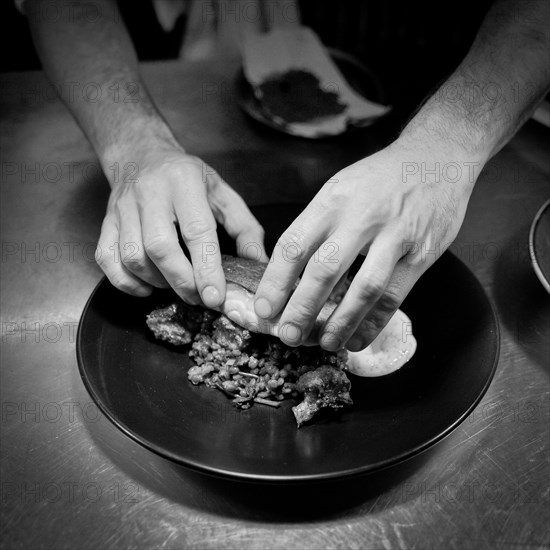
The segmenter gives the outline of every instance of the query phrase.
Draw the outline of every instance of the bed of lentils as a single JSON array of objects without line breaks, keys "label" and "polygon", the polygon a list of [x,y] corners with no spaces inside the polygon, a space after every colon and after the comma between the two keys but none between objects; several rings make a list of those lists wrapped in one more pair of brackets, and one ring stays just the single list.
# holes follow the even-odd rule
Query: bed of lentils
[{"label": "bed of lentils", "polygon": [[254,334],[234,324],[223,315],[214,320],[210,311],[206,315],[200,331],[195,337],[189,355],[196,364],[188,370],[188,378],[194,385],[204,383],[208,386],[217,388],[234,395],[234,404],[240,408],[249,408],[256,397],[276,402],[297,395],[296,383],[300,376],[322,365],[330,365],[343,369],[345,364],[345,350],[337,353],[328,352],[318,347],[301,347],[293,348],[285,345],[278,339],[270,336]]}]

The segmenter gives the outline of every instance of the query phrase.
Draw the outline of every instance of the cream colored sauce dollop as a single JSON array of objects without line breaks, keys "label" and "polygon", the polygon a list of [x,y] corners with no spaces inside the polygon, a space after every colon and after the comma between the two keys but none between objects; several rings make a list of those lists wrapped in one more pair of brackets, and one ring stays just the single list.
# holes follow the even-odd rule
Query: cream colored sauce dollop
[{"label": "cream colored sauce dollop", "polygon": [[417,343],[412,331],[412,323],[408,316],[398,309],[386,326],[372,343],[365,349],[359,352],[348,352],[348,370],[353,374],[364,377],[375,377],[387,375],[399,369],[411,359],[417,349]]}]

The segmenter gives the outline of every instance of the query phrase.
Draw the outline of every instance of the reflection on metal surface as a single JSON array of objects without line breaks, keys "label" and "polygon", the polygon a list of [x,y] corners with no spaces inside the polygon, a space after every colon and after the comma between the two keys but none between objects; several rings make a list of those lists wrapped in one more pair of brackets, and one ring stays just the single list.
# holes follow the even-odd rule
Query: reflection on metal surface
[{"label": "reflection on metal surface", "polygon": [[[150,452],[125,436],[94,408],[77,372],[74,342],[65,334],[56,342],[13,331],[14,327],[76,322],[102,272],[80,254],[75,261],[22,261],[14,254],[2,260],[1,433],[2,542],[5,547],[157,548],[360,547],[411,547],[415,545],[438,548],[542,547],[548,544],[549,414],[548,328],[550,320],[549,298],[531,270],[527,246],[529,225],[547,192],[549,136],[528,125],[494,160],[500,177],[479,180],[456,246],[494,243],[501,253],[500,258],[465,258],[487,291],[494,297],[503,329],[500,365],[489,391],[467,420],[438,448],[392,479],[367,480],[312,495],[220,481],[183,469]],[[336,149],[334,145],[296,143],[249,126],[237,106],[214,101],[197,104],[203,82],[229,82],[237,67],[187,67],[174,63],[145,65],[143,73],[153,96],[164,93],[160,105],[179,137],[201,127],[190,139],[195,153],[209,161],[234,158],[263,159],[247,171],[237,171],[238,187],[251,204],[307,199],[321,182],[301,166],[305,157],[323,177],[376,147],[374,142]],[[89,243],[97,239],[107,197],[107,183],[99,178],[57,182],[21,183],[19,176],[6,176],[1,183],[3,243]],[[1,115],[0,138],[4,163],[93,162],[92,151],[61,103],[29,101],[25,92],[47,84],[39,73],[16,73],[1,76],[0,112],[11,110],[11,118]],[[290,166],[301,174],[299,187],[290,179],[277,176]],[[207,410],[215,423],[220,412]],[[342,496],[329,502],[327,494]],[[520,159],[528,151],[530,162]],[[303,448],[316,448],[314,440]]]}]

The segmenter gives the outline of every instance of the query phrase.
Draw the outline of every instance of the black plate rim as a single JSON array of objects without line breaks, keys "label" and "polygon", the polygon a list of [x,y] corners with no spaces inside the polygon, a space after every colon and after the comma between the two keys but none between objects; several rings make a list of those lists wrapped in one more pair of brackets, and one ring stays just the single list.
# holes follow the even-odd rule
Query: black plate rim
[{"label": "black plate rim", "polygon": [[482,290],[490,310],[494,324],[495,332],[495,352],[492,366],[484,386],[477,397],[464,412],[464,413],[444,430],[429,440],[405,453],[377,463],[341,471],[319,474],[293,476],[289,475],[282,476],[240,473],[208,466],[192,460],[185,460],[171,452],[145,440],[128,428],[113,415],[102,401],[101,396],[96,393],[86,371],[82,352],[85,317],[95,295],[103,285],[110,284],[105,276],[98,282],[86,303],[80,319],[77,333],[76,346],[77,361],[80,374],[86,389],[103,414],[119,429],[137,443],[156,454],[173,462],[201,473],[232,480],[262,483],[304,483],[339,480],[373,473],[397,465],[426,451],[451,434],[471,413],[483,398],[493,380],[500,357],[501,339],[499,320],[494,306],[489,296],[475,275],[463,261],[449,251],[445,253],[464,266]]}]

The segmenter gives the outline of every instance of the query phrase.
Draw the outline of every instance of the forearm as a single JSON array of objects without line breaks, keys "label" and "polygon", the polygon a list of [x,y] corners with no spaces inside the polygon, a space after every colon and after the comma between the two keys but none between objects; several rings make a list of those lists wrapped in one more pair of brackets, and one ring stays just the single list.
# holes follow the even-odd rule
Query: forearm
[{"label": "forearm", "polygon": [[497,0],[487,15],[467,56],[453,74],[423,106],[401,134],[405,141],[422,139],[433,140],[455,152],[459,160],[464,157],[483,164],[510,140],[516,131],[530,116],[540,101],[548,91],[550,84],[549,53],[550,3],[546,0],[533,0],[528,2],[509,0]]},{"label": "forearm", "polygon": [[[119,14],[115,1],[105,0],[96,0],[94,18],[85,8],[86,3],[79,5],[73,1],[59,0],[55,2],[57,10],[52,11],[52,0],[27,0],[24,6],[35,44],[47,76],[59,90],[68,90],[68,94],[60,94],[92,144],[108,176],[112,162],[126,163],[143,157],[154,143],[175,143],[172,133],[151,100],[139,75],[137,60],[133,46]],[[88,97],[84,90],[91,91],[92,97]]]}]

